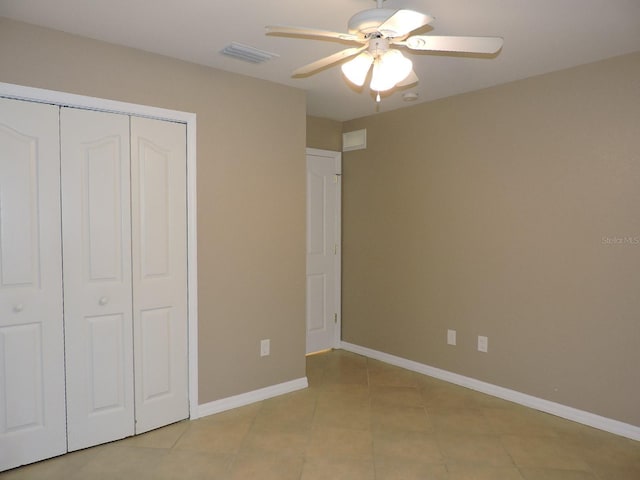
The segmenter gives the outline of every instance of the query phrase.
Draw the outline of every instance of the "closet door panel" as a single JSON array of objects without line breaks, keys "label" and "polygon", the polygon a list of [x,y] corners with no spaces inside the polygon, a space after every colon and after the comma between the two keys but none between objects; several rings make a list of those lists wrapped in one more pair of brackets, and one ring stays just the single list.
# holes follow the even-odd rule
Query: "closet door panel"
[{"label": "closet door panel", "polygon": [[187,292],[186,201],[186,126],[181,124],[131,117],[132,163],[131,171],[133,280],[134,302],[134,338],[136,406],[136,433],[141,433],[188,417]]},{"label": "closet door panel", "polygon": [[58,107],[16,100],[0,99],[0,471],[61,454],[66,451],[61,246],[60,239],[60,197]]},{"label": "closet door panel", "polygon": [[132,307],[130,228],[130,183],[129,116],[68,108],[61,111],[62,195],[65,331],[69,452],[75,450],[129,436],[134,433]]}]

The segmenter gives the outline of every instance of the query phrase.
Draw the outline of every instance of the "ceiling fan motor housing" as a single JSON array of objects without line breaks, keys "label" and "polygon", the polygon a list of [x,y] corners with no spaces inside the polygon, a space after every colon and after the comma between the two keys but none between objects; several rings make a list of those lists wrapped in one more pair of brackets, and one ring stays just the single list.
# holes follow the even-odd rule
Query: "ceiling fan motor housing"
[{"label": "ceiling fan motor housing", "polygon": [[[378,32],[379,26],[397,11],[393,9],[376,8],[362,11],[357,13],[350,18],[348,25],[349,33],[353,34],[357,34],[359,33],[365,35]],[[390,32],[385,32],[386,36],[395,36],[389,34]]]},{"label": "ceiling fan motor housing", "polygon": [[389,40],[378,36],[371,38],[368,45],[368,50],[375,59],[381,56],[387,51],[389,50]]}]

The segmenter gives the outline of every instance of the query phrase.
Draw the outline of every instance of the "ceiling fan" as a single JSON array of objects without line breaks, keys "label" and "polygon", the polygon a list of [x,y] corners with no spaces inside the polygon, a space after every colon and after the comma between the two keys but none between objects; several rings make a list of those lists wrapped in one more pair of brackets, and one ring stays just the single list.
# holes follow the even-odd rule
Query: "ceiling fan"
[{"label": "ceiling fan", "polygon": [[380,92],[390,91],[393,87],[411,85],[418,82],[411,60],[405,57],[397,47],[405,47],[411,50],[445,52],[458,52],[484,54],[494,54],[502,48],[503,39],[498,37],[445,36],[429,35],[409,35],[414,31],[432,22],[435,18],[416,11],[404,9],[397,10],[382,8],[383,0],[375,0],[378,7],[359,12],[352,16],[348,23],[348,33],[342,33],[301,27],[278,25],[267,26],[267,34],[276,35],[308,37],[349,42],[359,45],[348,48],[299,68],[293,72],[293,77],[303,77],[311,75],[324,68],[350,58],[351,60],[342,64],[342,71],[347,79],[357,87],[363,87],[371,70],[370,90],[377,92],[376,100],[380,102]]}]

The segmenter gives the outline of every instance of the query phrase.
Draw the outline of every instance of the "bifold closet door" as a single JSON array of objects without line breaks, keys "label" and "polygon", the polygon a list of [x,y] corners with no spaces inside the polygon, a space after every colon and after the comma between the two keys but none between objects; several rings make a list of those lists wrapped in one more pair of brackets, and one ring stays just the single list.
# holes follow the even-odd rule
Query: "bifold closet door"
[{"label": "bifold closet door", "polygon": [[60,113],[64,292],[68,447],[71,451],[133,435],[134,421],[131,253],[129,116],[69,108],[62,108]]},{"label": "bifold closet door", "polygon": [[49,105],[0,98],[0,471],[62,454],[66,451],[61,245],[60,230],[59,158],[58,107]]},{"label": "bifold closet door", "polygon": [[137,117],[131,117],[131,171],[133,279],[136,433],[141,433],[188,417],[187,283],[186,160],[186,125]]}]

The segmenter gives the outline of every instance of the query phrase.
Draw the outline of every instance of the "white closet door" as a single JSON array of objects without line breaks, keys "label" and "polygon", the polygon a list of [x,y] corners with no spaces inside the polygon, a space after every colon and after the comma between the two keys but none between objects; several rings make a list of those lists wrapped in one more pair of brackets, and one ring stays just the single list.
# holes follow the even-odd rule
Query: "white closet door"
[{"label": "white closet door", "polygon": [[136,402],[136,433],[141,433],[188,417],[187,289],[186,202],[186,125],[143,118],[131,117],[132,163],[132,234],[134,313],[135,394]]},{"label": "white closet door", "polygon": [[129,116],[68,108],[61,108],[61,154],[65,331],[67,389],[68,446],[71,451],[129,436],[134,432],[132,306],[130,228],[130,175]]},{"label": "white closet door", "polygon": [[62,290],[60,226],[58,107],[0,98],[0,471],[61,454],[66,451]]},{"label": "white closet door", "polygon": [[307,309],[306,317],[307,331],[306,352],[311,353],[335,347],[339,336],[337,329],[339,274],[339,224],[340,214],[339,191],[340,155],[331,154],[327,155],[308,153],[307,158]]}]

